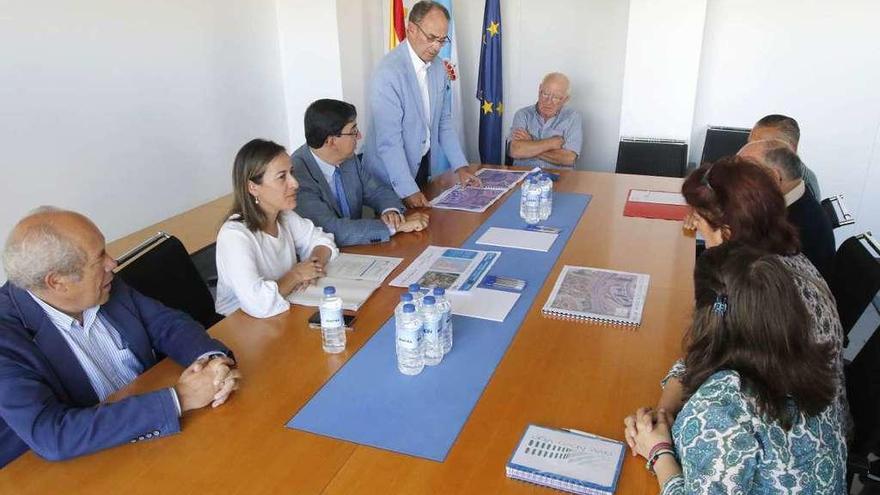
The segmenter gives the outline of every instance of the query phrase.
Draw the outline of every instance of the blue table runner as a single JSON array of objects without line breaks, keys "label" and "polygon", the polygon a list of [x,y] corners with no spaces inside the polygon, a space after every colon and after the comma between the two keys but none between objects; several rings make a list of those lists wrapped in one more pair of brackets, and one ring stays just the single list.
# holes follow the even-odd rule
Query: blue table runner
[{"label": "blue table runner", "polygon": [[552,216],[543,225],[563,228],[548,253],[474,244],[489,227],[520,228],[526,227],[519,215],[520,194],[516,191],[474,233],[461,247],[469,249],[494,250],[503,252],[490,273],[527,280],[527,286],[503,323],[453,315],[454,346],[438,366],[426,367],[418,376],[405,376],[398,371],[395,349],[395,331],[393,315],[371,338],[300,410],[288,423],[287,427],[442,462],[446,456],[521,324],[529,308],[590,201],[590,195],[555,193]]}]

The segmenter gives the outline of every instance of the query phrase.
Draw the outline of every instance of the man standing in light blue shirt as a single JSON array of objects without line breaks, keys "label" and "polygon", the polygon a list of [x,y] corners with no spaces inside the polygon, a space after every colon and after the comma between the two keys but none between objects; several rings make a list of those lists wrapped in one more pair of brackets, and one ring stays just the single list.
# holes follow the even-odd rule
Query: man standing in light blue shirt
[{"label": "man standing in light blue shirt", "polygon": [[539,88],[537,104],[519,109],[514,116],[510,136],[510,155],[514,160],[514,165],[520,166],[549,168],[564,167],[573,167],[581,151],[583,137],[582,128],[582,118],[578,112],[565,106],[570,97],[570,84],[568,78],[563,74],[555,72],[545,76]]},{"label": "man standing in light blue shirt", "polygon": [[450,41],[447,36],[450,14],[442,4],[428,0],[422,0],[413,5],[409,15],[405,41],[384,57],[372,77],[369,93],[372,123],[366,138],[363,161],[365,166],[376,177],[391,186],[407,207],[430,207],[423,191],[431,174],[441,172],[436,169],[436,154],[443,152],[462,185],[480,185],[479,179],[470,172],[452,120],[449,81],[444,65],[437,57],[443,45]]},{"label": "man standing in light blue shirt", "polygon": [[[293,173],[299,185],[296,213],[334,235],[335,244],[342,246],[382,242],[399,232],[421,231],[428,226],[428,215],[420,212],[409,212],[404,217],[404,207],[392,188],[376,179],[360,162],[354,152],[361,135],[357,125],[357,114],[355,106],[339,100],[322,99],[314,102],[306,109],[304,121],[306,143],[292,154]],[[362,218],[362,208],[365,205],[373,209],[380,218]]]}]

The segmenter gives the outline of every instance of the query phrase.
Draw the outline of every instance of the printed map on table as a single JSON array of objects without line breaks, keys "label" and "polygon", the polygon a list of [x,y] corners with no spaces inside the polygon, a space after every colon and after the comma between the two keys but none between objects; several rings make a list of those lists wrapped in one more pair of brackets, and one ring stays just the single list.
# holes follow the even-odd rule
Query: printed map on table
[{"label": "printed map on table", "polygon": [[646,296],[649,279],[649,275],[566,265],[560,275],[543,311],[549,313],[578,318],[583,318],[630,324],[639,324]]}]

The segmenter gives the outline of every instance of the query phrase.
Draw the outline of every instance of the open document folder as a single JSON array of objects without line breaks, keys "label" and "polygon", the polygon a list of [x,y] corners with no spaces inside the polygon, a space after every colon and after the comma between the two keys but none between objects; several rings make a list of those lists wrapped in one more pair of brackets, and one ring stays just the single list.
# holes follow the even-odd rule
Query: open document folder
[{"label": "open document folder", "polygon": [[355,311],[359,309],[376,289],[380,287],[385,278],[400,264],[402,258],[375,256],[344,253],[340,253],[338,257],[326,265],[328,275],[318,280],[316,285],[311,285],[305,289],[291,294],[287,297],[290,303],[316,307],[320,305],[324,287],[333,286],[343,302],[343,309]]}]

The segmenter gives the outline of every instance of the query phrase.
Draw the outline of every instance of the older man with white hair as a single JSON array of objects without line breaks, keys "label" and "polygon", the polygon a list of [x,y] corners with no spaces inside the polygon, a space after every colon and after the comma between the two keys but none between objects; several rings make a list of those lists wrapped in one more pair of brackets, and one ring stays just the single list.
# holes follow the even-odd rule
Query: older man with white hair
[{"label": "older man with white hair", "polygon": [[514,165],[533,167],[573,167],[581,151],[583,136],[581,115],[576,111],[564,105],[570,100],[570,84],[568,79],[563,73],[553,72],[545,76],[540,84],[537,103],[518,110],[514,116],[511,128],[509,154],[514,160]]},{"label": "older man with white hair", "polygon": [[[1,256],[9,281],[0,288],[0,468],[30,448],[48,460],[62,460],[118,445],[166,436],[180,431],[180,416],[190,410],[223,403],[238,386],[240,376],[229,350],[221,343],[209,337],[200,325],[180,311],[170,309],[113,279],[116,261],[107,254],[103,235],[91,221],[80,214],[44,206],[23,218],[10,233]],[[106,399],[155,364],[159,352],[186,367],[175,386],[107,403]]]}]

